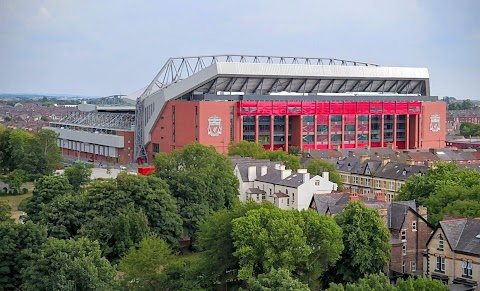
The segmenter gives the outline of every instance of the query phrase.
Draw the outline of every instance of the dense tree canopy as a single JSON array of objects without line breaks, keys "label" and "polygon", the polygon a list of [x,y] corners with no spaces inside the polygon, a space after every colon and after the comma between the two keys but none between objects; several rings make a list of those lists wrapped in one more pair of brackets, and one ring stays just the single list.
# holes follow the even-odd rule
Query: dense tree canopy
[{"label": "dense tree canopy", "polygon": [[390,235],[388,230],[383,223],[375,209],[368,208],[361,202],[350,202],[341,213],[335,216],[335,220],[343,231],[343,243],[345,247],[341,255],[341,258],[334,268],[329,272],[333,280],[339,282],[354,282],[363,276],[369,274],[375,274],[383,271],[390,259]]},{"label": "dense tree canopy", "polygon": [[273,161],[279,161],[283,162],[288,169],[296,170],[300,168],[300,159],[297,155],[288,153],[280,149],[275,151],[265,150],[261,145],[254,142],[242,141],[238,142],[232,142],[229,146],[229,155],[232,156],[251,157],[257,159],[267,159]]},{"label": "dense tree canopy", "polygon": [[251,278],[248,282],[248,288],[245,290],[252,291],[265,291],[269,290],[274,291],[285,291],[289,290],[302,291],[309,291],[310,289],[307,285],[294,278],[288,270],[284,269],[271,269],[268,273],[259,275],[259,278]]},{"label": "dense tree canopy", "polygon": [[156,175],[168,183],[169,188],[178,205],[183,222],[184,231],[187,236],[195,238],[198,227],[198,223],[204,220],[215,211],[231,207],[238,202],[238,181],[233,172],[233,166],[231,162],[227,157],[216,152],[215,148],[197,144],[192,144],[170,154],[157,154],[155,159]]},{"label": "dense tree canopy", "polygon": [[9,221],[11,221],[11,209],[10,205],[6,202],[2,200],[0,200],[0,222]]},{"label": "dense tree canopy", "polygon": [[81,186],[90,181],[90,177],[92,172],[92,166],[86,163],[79,162],[75,162],[71,167],[67,167],[65,170],[65,175],[75,191],[79,191],[81,187]]},{"label": "dense tree canopy", "polygon": [[14,290],[20,287],[22,280],[22,270],[32,263],[32,256],[47,239],[47,233],[45,227],[28,222],[25,224],[17,224],[9,221],[5,222],[0,222],[0,290]]},{"label": "dense tree canopy", "polygon": [[429,169],[424,176],[412,176],[401,189],[396,199],[400,201],[415,199],[418,203],[428,207],[428,221],[435,224],[442,219],[444,214],[452,214],[474,218],[480,213],[480,183],[480,173],[469,169],[463,170],[459,170],[456,164],[452,163],[442,163],[433,168]]},{"label": "dense tree canopy", "polygon": [[473,102],[469,99],[465,100],[461,101],[463,102],[449,102],[448,106],[448,110],[467,110],[472,109],[476,107]]},{"label": "dense tree canopy", "polygon": [[41,247],[38,253],[34,253],[31,262],[26,268],[24,272],[22,289],[27,291],[32,290],[38,291],[57,290],[118,290],[114,277],[116,273],[115,270],[105,258],[101,257],[101,252],[98,242],[89,240],[85,238],[81,238],[77,240],[61,240],[49,238]]},{"label": "dense tree canopy", "polygon": [[315,175],[319,175],[321,176],[323,172],[329,172],[329,178],[330,180],[338,185],[338,190],[342,190],[343,188],[342,181],[340,175],[337,171],[334,165],[324,160],[318,159],[312,159],[308,164],[307,169],[310,174]]},{"label": "dense tree canopy", "polygon": [[464,136],[465,137],[476,137],[480,136],[480,124],[465,122],[466,123],[461,123],[460,128],[460,135]]},{"label": "dense tree canopy", "polygon": [[383,274],[373,274],[365,276],[355,283],[349,283],[344,286],[340,284],[331,284],[327,291],[362,291],[371,290],[394,291],[448,291],[448,286],[443,285],[442,281],[421,277],[413,278],[411,277],[406,280],[400,279],[397,282],[395,287],[391,285],[388,277]]},{"label": "dense tree canopy", "polygon": [[234,256],[238,258],[240,267],[237,277],[244,279],[255,277],[272,269],[282,268],[297,273],[300,278],[304,278],[308,281],[318,279],[324,269],[334,264],[338,259],[343,249],[341,229],[337,226],[331,217],[322,216],[310,211],[287,211],[276,208],[263,208],[255,210],[251,210],[244,216],[233,220],[233,234],[235,250]]},{"label": "dense tree canopy", "polygon": [[25,171],[20,169],[16,169],[9,173],[5,180],[5,181],[11,190],[12,189],[16,191],[16,193],[19,193],[20,191],[21,186],[25,183],[27,179],[27,175]]}]

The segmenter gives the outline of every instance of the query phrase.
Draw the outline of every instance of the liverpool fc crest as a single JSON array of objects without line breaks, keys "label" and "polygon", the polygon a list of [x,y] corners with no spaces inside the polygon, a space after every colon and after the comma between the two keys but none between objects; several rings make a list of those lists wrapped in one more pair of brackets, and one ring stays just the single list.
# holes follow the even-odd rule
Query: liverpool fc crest
[{"label": "liverpool fc crest", "polygon": [[436,132],[440,131],[440,116],[438,114],[434,114],[430,116],[430,129],[432,132]]},{"label": "liverpool fc crest", "polygon": [[221,118],[215,115],[208,118],[208,135],[214,137],[220,136],[222,132],[221,119]]}]

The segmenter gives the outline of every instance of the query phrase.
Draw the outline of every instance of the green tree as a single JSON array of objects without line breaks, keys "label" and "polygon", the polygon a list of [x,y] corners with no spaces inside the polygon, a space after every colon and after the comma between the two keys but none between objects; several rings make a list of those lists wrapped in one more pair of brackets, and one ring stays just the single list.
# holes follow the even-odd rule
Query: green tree
[{"label": "green tree", "polygon": [[9,141],[10,131],[1,124],[0,125],[0,174],[5,172],[9,169],[10,165],[10,158],[11,154],[10,152]]},{"label": "green tree", "polygon": [[124,272],[124,282],[126,283],[128,290],[158,290],[156,287],[158,283],[167,279],[163,271],[167,263],[172,257],[172,251],[166,242],[154,236],[146,236],[140,243],[138,249],[132,247],[124,258],[120,261],[119,268],[120,271]]},{"label": "green tree", "polygon": [[232,209],[226,209],[218,211],[204,221],[200,223],[200,226],[197,243],[202,251],[200,255],[202,259],[205,275],[212,280],[224,282],[232,276],[232,270],[236,272],[240,268],[238,259],[234,254],[235,250],[232,232],[232,221],[237,218],[245,216],[249,210],[264,208],[274,208],[273,204],[266,202],[260,204],[253,201],[248,202],[235,205]]},{"label": "green tree", "polygon": [[363,276],[370,274],[375,274],[383,271],[390,259],[390,235],[375,209],[368,208],[361,202],[350,202],[341,213],[335,216],[335,220],[343,231],[343,243],[345,247],[342,253],[341,258],[333,269],[333,276],[336,281],[345,282],[354,282]]},{"label": "green tree", "polygon": [[302,151],[301,147],[297,146],[290,146],[288,150],[289,154],[296,155],[298,155],[302,153]]},{"label": "green tree", "polygon": [[343,188],[343,184],[341,180],[340,174],[337,171],[334,165],[324,160],[318,159],[312,159],[308,164],[307,171],[312,175],[318,175],[322,176],[323,172],[329,172],[329,178],[330,180],[338,185],[338,190],[342,190]]},{"label": "green tree", "polygon": [[244,141],[240,141],[238,142],[234,142],[230,143],[228,150],[228,154],[231,156],[235,156],[248,157],[258,158],[263,155],[265,150],[264,149],[261,145],[254,142]]},{"label": "green tree", "polygon": [[397,289],[391,285],[389,279],[383,274],[370,274],[362,278],[359,279],[358,282],[345,284],[345,288],[342,284],[337,284],[331,283],[327,291],[368,291],[372,290],[393,291]]},{"label": "green tree", "polygon": [[75,162],[72,166],[65,169],[65,175],[72,186],[74,191],[79,191],[83,185],[89,182],[92,172],[92,166],[86,163],[80,162]]},{"label": "green tree", "polygon": [[163,154],[157,155],[155,161],[156,175],[168,183],[172,196],[176,199],[183,222],[183,227],[186,235],[195,240],[198,224],[209,216],[215,211],[231,207],[238,202],[238,180],[233,172],[233,166],[229,158],[218,153],[214,148],[195,143],[184,147],[180,151],[176,151],[169,155]]},{"label": "green tree", "polygon": [[9,170],[20,169],[26,170],[27,173],[30,173],[30,162],[27,155],[31,141],[33,138],[31,134],[21,130],[15,129],[10,132],[8,144],[8,151],[10,155],[8,164]]},{"label": "green tree", "polygon": [[101,252],[98,242],[92,241],[85,238],[81,238],[77,240],[61,240],[50,238],[42,245],[38,253],[35,253],[30,263],[26,268],[23,275],[24,281],[23,280],[22,290],[36,290],[34,291],[48,290],[117,290],[116,282],[114,280],[115,270],[105,258],[101,257]]},{"label": "green tree", "polygon": [[452,214],[474,218],[478,211],[478,203],[469,204],[462,201],[480,201],[480,173],[468,169],[460,171],[455,163],[442,163],[433,168],[429,169],[426,174],[422,176],[416,175],[408,179],[406,183],[401,189],[396,199],[401,201],[404,200],[414,200],[428,208],[428,221],[435,224],[442,219],[444,214]]},{"label": "green tree", "polygon": [[11,172],[10,172],[6,179],[6,182],[10,189],[16,190],[18,194],[19,194],[21,186],[25,183],[27,178],[26,173],[24,170],[17,169]]},{"label": "green tree", "polygon": [[110,262],[118,262],[128,251],[131,247],[135,247],[150,231],[148,224],[148,220],[142,210],[136,212],[131,203],[124,211],[116,216],[107,218],[103,217],[96,217],[80,229],[80,235],[99,242],[102,250],[102,255],[107,258]]},{"label": "green tree", "polygon": [[253,291],[266,291],[270,290],[275,291],[288,291],[292,290],[305,291],[309,291],[310,289],[307,285],[294,278],[288,270],[284,269],[271,269],[268,273],[259,275],[258,278],[251,278],[248,282],[248,286],[246,290]]},{"label": "green tree", "polygon": [[273,268],[283,268],[297,273],[300,278],[308,282],[312,279],[317,279],[325,268],[335,263],[343,249],[341,240],[342,232],[330,217],[316,215],[315,213],[282,210],[277,208],[261,208],[255,210],[251,210],[244,216],[233,220],[233,226],[232,230],[235,250],[234,256],[238,258],[240,268],[238,274],[238,279],[246,279],[266,272]]},{"label": "green tree", "polygon": [[11,216],[11,208],[9,204],[6,201],[0,200],[0,222],[11,221],[12,221]]},{"label": "green tree", "polygon": [[460,134],[464,136],[464,137],[479,136],[480,136],[480,124],[476,124],[468,122],[463,122],[465,123],[461,123],[460,128]]},{"label": "green tree", "polygon": [[32,263],[32,256],[47,239],[47,234],[46,229],[42,226],[28,222],[24,224],[19,224],[4,221],[0,223],[0,290],[18,290],[22,281],[22,276],[21,271]]},{"label": "green tree", "polygon": [[442,281],[429,278],[422,277],[418,277],[414,278],[410,277],[407,280],[399,279],[395,289],[399,291],[445,291],[449,290],[447,286],[442,283]]},{"label": "green tree", "polygon": [[26,213],[28,214],[28,218],[35,222],[39,219],[39,214],[41,210],[44,206],[52,201],[55,197],[67,194],[71,192],[72,188],[65,176],[44,176],[37,181],[34,188],[31,199],[26,203],[24,208]]},{"label": "green tree", "polygon": [[63,158],[60,149],[57,144],[58,134],[51,130],[47,129],[42,129],[31,139],[27,151],[26,156],[29,162],[23,165],[28,168],[22,168],[27,172],[37,176],[40,175],[47,175],[52,174],[54,170],[58,167],[59,163],[63,161]]}]

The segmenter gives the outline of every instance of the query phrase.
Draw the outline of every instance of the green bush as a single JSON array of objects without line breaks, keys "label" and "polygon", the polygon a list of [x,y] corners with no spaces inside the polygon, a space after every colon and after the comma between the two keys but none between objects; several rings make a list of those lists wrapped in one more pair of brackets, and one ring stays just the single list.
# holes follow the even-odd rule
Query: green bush
[{"label": "green bush", "polygon": [[22,191],[23,194],[27,194],[29,190],[27,188],[23,188]]}]

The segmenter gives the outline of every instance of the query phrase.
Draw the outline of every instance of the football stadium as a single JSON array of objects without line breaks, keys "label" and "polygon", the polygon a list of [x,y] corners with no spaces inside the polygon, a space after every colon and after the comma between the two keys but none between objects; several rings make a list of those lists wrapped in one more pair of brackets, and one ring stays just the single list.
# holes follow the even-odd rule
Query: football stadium
[{"label": "football stadium", "polygon": [[[389,67],[362,62],[324,58],[235,55],[203,56],[170,58],[163,66],[146,88],[125,97],[136,104],[117,112],[113,109],[91,110],[57,123],[52,127],[60,134],[59,145],[69,144],[69,154],[91,157],[96,160],[114,158],[119,161],[136,160],[142,163],[150,163],[156,153],[173,151],[193,142],[214,146],[221,153],[227,153],[229,143],[244,140],[260,143],[265,149],[287,149],[292,146],[308,149],[356,148],[363,147],[392,147],[398,149],[436,148],[445,146],[445,130],[446,104],[430,94],[429,74],[427,68],[403,67]],[[87,127],[95,129],[82,130],[81,135],[70,132]],[[90,113],[96,118],[87,118]]]}]

